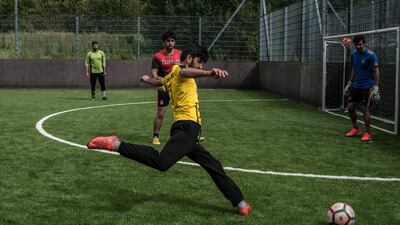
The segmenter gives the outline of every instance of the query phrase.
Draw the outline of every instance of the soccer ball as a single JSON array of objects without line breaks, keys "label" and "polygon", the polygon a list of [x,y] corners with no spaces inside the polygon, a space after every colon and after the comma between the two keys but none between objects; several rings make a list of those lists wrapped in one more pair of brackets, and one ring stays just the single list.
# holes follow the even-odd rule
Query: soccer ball
[{"label": "soccer ball", "polygon": [[328,217],[328,221],[330,225],[353,225],[355,222],[355,215],[354,211],[351,206],[344,203],[334,203],[327,212],[326,214]]},{"label": "soccer ball", "polygon": [[352,42],[351,38],[349,37],[344,37],[342,40],[342,44],[345,46],[350,46]]}]

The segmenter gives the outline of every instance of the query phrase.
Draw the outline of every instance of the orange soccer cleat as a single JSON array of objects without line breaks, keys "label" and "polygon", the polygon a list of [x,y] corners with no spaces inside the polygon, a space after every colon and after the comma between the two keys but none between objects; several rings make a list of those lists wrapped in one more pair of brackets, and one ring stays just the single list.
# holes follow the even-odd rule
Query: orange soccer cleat
[{"label": "orange soccer cleat", "polygon": [[364,132],[361,138],[362,141],[371,141],[372,139],[372,134],[369,132]]},{"label": "orange soccer cleat", "polygon": [[95,138],[91,140],[87,143],[87,148],[90,149],[103,149],[112,151],[116,151],[115,142],[120,140],[121,139],[117,136],[113,135],[114,136],[100,136]]},{"label": "orange soccer cleat", "polygon": [[353,127],[349,132],[344,135],[347,137],[353,137],[362,132],[361,131],[359,128],[355,128]]},{"label": "orange soccer cleat", "polygon": [[249,215],[249,214],[252,209],[252,207],[248,204],[247,204],[243,207],[237,208],[237,213],[240,215],[245,216]]}]

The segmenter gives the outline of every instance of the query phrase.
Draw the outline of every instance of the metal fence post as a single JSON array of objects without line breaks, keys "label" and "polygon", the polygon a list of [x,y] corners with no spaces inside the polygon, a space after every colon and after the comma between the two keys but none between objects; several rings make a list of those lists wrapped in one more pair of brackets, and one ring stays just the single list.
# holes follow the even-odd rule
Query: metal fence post
[{"label": "metal fence post", "polygon": [[210,51],[213,47],[216,42],[220,37],[227,27],[228,27],[232,20],[239,11],[240,9],[246,1],[247,0],[242,0],[242,1],[228,20],[222,29],[218,34],[211,44],[210,45],[207,50]]},{"label": "metal fence post", "polygon": [[305,0],[301,0],[301,35],[301,39],[300,44],[301,42],[300,51],[300,62],[305,62],[305,37],[306,21],[305,12],[306,2]]},{"label": "metal fence post", "polygon": [[353,0],[349,0],[348,10],[347,17],[347,33],[351,33],[352,24],[351,23],[352,19],[353,7]]},{"label": "metal fence post", "polygon": [[202,18],[203,17],[199,16],[199,32],[198,30],[199,34],[198,33],[199,36],[198,43],[201,47],[202,39]]},{"label": "metal fence post", "polygon": [[[268,27],[269,20],[267,19],[269,15],[267,14],[265,0],[260,0],[260,24],[262,24],[262,28],[260,27],[260,34],[262,29],[265,32],[263,34],[265,39],[264,42],[265,44],[264,51],[259,50],[260,52],[260,57],[261,57],[266,61],[270,61],[270,42],[269,25]],[[261,38],[260,38],[259,42],[260,47],[262,47],[261,42]]]},{"label": "metal fence post", "polygon": [[259,3],[259,9],[260,7],[259,14],[259,30],[258,34],[259,38],[258,45],[258,60],[261,61],[263,60],[263,51],[260,49],[264,47],[263,46],[262,42],[266,43],[266,39],[264,40],[262,40],[263,34],[265,34],[265,30],[264,32],[263,30],[265,27],[263,23],[263,16],[266,16],[264,15],[263,14],[263,3],[262,5],[263,0],[260,0]]},{"label": "metal fence post", "polygon": [[140,59],[140,16],[137,17],[137,22],[136,27],[137,25],[136,41],[136,59]]},{"label": "metal fence post", "polygon": [[140,22],[141,18],[142,17],[137,17],[137,51],[136,56],[137,60],[140,59],[140,32],[141,34],[140,30],[141,20]]},{"label": "metal fence post", "polygon": [[371,24],[371,30],[374,30],[376,26],[375,27],[376,23],[375,25],[376,21],[376,8],[375,1],[371,1],[371,17],[372,15],[371,21],[372,19]]},{"label": "metal fence post", "polygon": [[15,22],[14,26],[15,32],[15,58],[18,59],[20,58],[19,40],[19,25],[18,8],[18,0],[15,0],[14,9],[14,16]]},{"label": "metal fence post", "polygon": [[78,59],[79,55],[79,18],[77,15],[75,18],[75,24],[76,28],[75,33],[75,58]]},{"label": "metal fence post", "polygon": [[284,26],[283,39],[283,52],[284,56],[283,57],[283,61],[288,61],[288,52],[287,54],[288,46],[288,27],[288,7],[285,7],[284,10],[283,22]]}]

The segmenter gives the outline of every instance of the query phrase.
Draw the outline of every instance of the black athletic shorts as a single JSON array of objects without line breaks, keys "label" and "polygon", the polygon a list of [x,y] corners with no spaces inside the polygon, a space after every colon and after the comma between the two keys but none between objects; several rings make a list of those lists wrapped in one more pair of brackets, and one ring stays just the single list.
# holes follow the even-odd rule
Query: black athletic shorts
[{"label": "black athletic shorts", "polygon": [[370,95],[370,88],[362,89],[351,88],[349,97],[348,102],[357,103],[355,102],[360,102],[364,105],[366,105],[368,104],[368,100]]},{"label": "black athletic shorts", "polygon": [[165,107],[169,105],[169,101],[170,99],[167,91],[163,91],[159,89],[158,88],[158,92],[157,105],[160,107]]}]

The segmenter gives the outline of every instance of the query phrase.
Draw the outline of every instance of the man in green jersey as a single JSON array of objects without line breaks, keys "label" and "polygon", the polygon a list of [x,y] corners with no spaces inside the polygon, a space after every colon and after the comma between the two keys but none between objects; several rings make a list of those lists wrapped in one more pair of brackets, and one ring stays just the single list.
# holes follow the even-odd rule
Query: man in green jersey
[{"label": "man in green jersey", "polygon": [[91,46],[92,46],[92,50],[87,54],[85,59],[86,75],[88,78],[90,74],[90,78],[91,90],[92,100],[95,100],[95,89],[97,80],[99,80],[100,85],[102,93],[102,98],[103,100],[107,100],[106,93],[105,81],[106,71],[106,58],[104,52],[99,49],[99,43],[96,41],[92,41]]}]

